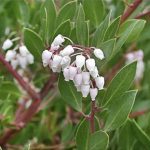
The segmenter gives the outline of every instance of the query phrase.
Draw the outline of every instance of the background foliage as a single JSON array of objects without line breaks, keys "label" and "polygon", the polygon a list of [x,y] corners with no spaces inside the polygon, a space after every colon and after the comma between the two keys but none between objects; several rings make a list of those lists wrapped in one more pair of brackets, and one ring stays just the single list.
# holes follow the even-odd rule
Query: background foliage
[{"label": "background foliage", "polygon": [[[49,146],[54,149],[102,150],[106,149],[115,150],[150,150],[150,115],[149,111],[150,107],[150,81],[149,77],[150,69],[150,38],[149,34],[150,30],[150,25],[149,18],[144,16],[142,19],[134,19],[137,15],[150,8],[150,2],[145,0],[139,6],[125,22],[120,25],[120,18],[127,6],[123,0],[80,0],[76,1],[72,0],[55,0],[57,1],[49,0],[0,0],[0,42],[2,46],[3,41],[9,37],[8,30],[12,33],[12,37],[19,36],[23,41],[35,58],[35,63],[28,68],[30,84],[34,84],[39,90],[48,79],[51,73],[50,70],[42,67],[41,58],[42,51],[48,47],[58,33],[70,38],[77,44],[83,45],[88,47],[93,46],[100,48],[105,52],[106,59],[101,62],[97,61],[101,73],[106,76],[113,67],[117,64],[121,63],[121,67],[117,71],[114,78],[106,81],[105,89],[100,92],[97,99],[97,105],[103,110],[96,114],[95,121],[97,125],[95,134],[91,134],[89,128],[89,123],[80,115],[83,110],[87,115],[90,111],[90,98],[83,99],[81,95],[76,91],[71,83],[65,82],[62,75],[59,76],[58,82],[45,98],[41,105],[41,110],[32,119],[23,130],[11,139],[10,143],[16,145],[22,146],[18,148],[28,149],[29,142],[31,146],[41,148]],[[4,66],[0,63],[0,135],[2,135],[6,127],[12,128],[14,127],[11,123],[15,118],[15,113],[18,107],[18,100],[27,96],[13,78],[7,71]],[[137,85],[134,81],[136,66],[136,61],[126,66],[124,61],[120,63],[120,61],[131,47],[134,47],[134,50],[142,49],[144,53],[145,70],[143,80]],[[147,112],[141,116],[129,117],[130,112],[142,112]],[[0,53],[5,54],[1,49]],[[65,45],[69,44],[66,41]],[[129,3],[133,2],[130,0]]]}]

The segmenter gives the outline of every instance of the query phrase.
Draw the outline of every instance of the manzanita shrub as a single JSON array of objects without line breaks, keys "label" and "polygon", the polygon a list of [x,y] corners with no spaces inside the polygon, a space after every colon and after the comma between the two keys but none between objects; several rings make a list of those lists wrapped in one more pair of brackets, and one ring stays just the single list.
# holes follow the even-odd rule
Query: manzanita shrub
[{"label": "manzanita shrub", "polygon": [[4,149],[17,149],[21,150],[30,149],[53,149],[58,150],[62,149],[75,150],[146,150],[150,150],[150,125],[149,121],[150,117],[149,113],[150,105],[150,80],[149,76],[150,70],[150,43],[149,45],[150,35],[149,10],[150,2],[145,0],[130,0],[128,1],[106,0],[6,0],[1,0],[0,3],[0,146]]}]

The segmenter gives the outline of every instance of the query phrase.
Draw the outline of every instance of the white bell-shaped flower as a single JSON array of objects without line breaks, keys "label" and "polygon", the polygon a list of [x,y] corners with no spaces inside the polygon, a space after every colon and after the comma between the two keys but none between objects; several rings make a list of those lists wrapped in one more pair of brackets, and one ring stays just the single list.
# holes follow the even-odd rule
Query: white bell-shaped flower
[{"label": "white bell-shaped flower", "polygon": [[68,56],[64,56],[62,59],[61,63],[62,69],[63,69],[69,66],[71,61],[71,58]]},{"label": "white bell-shaped flower", "polygon": [[19,47],[19,51],[22,57],[23,55],[25,57],[28,53],[29,55],[29,52],[26,46],[22,45],[24,46],[21,46]]},{"label": "white bell-shaped flower", "polygon": [[60,64],[62,60],[62,57],[58,55],[54,55],[53,60],[53,67],[58,67]]},{"label": "white bell-shaped flower", "polygon": [[12,50],[8,50],[5,56],[5,60],[9,62],[10,61],[15,58],[16,54],[16,51]]},{"label": "white bell-shaped flower", "polygon": [[58,35],[57,35],[52,43],[53,46],[58,46],[62,44],[65,40],[64,37],[60,34]]},{"label": "white bell-shaped flower", "polygon": [[96,86],[97,86],[99,90],[103,89],[105,81],[104,82],[104,77],[100,76],[96,78],[95,79]]},{"label": "white bell-shaped flower", "polygon": [[46,67],[48,65],[50,60],[52,56],[52,52],[48,51],[49,50],[45,50],[42,52],[42,56],[43,66]]},{"label": "white bell-shaped flower", "polygon": [[90,80],[90,73],[88,72],[82,72],[82,80],[83,84],[89,84]]},{"label": "white bell-shaped flower", "polygon": [[11,62],[11,66],[14,68],[12,69],[16,69],[19,64],[19,63],[18,59],[12,59]]},{"label": "white bell-shaped flower", "polygon": [[72,46],[70,45],[66,46],[61,52],[60,50],[60,55],[64,56],[68,56],[72,54],[73,52],[74,54],[74,50]]},{"label": "white bell-shaped flower", "polygon": [[81,92],[83,97],[86,98],[88,96],[90,89],[90,85],[81,85]]},{"label": "white bell-shaped flower", "polygon": [[92,101],[95,101],[95,99],[98,93],[98,89],[96,88],[90,88],[90,96]]},{"label": "white bell-shaped flower", "polygon": [[70,66],[69,69],[69,74],[70,80],[73,80],[75,76],[77,73],[77,68],[72,66]]},{"label": "white bell-shaped flower", "polygon": [[59,45],[57,46],[56,46],[52,44],[50,48],[52,52],[53,51],[57,51],[60,47]]},{"label": "white bell-shaped flower", "polygon": [[82,73],[78,73],[80,74],[76,74],[74,78],[75,87],[76,86],[80,86],[82,83]]},{"label": "white bell-shaped flower", "polygon": [[65,81],[69,81],[70,77],[69,70],[69,68],[64,68],[63,73],[65,80]]},{"label": "white bell-shaped flower", "polygon": [[94,50],[94,54],[97,58],[101,60],[105,58],[103,51],[100,49],[95,48]]},{"label": "white bell-shaped flower", "polygon": [[34,62],[34,56],[30,53],[26,56],[27,58],[28,65],[29,64],[33,64]]},{"label": "white bell-shaped flower", "polygon": [[13,43],[10,39],[6,39],[8,40],[5,40],[2,46],[2,49],[5,50],[6,50],[12,47]]},{"label": "white bell-shaped flower", "polygon": [[77,68],[82,68],[84,66],[85,62],[85,57],[82,55],[77,55],[76,58],[76,64]]},{"label": "white bell-shaped flower", "polygon": [[91,58],[90,58],[86,60],[86,66],[89,71],[90,71],[94,70],[95,66],[95,60]]},{"label": "white bell-shaped flower", "polygon": [[27,58],[22,56],[19,54],[18,53],[17,58],[19,62],[20,67],[23,69],[25,69],[27,65]]},{"label": "white bell-shaped flower", "polygon": [[98,75],[98,70],[96,66],[95,66],[93,70],[90,71],[90,75],[95,79],[99,74]]}]

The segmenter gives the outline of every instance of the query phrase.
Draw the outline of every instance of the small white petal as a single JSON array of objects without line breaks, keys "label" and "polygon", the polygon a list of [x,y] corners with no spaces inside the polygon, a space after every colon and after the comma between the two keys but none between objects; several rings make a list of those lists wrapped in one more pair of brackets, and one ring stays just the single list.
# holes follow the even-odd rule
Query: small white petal
[{"label": "small white petal", "polygon": [[86,66],[89,71],[94,70],[95,66],[95,60],[91,58],[90,58],[86,60]]},{"label": "small white petal", "polygon": [[82,80],[83,84],[89,84],[90,80],[90,73],[88,72],[82,72]]},{"label": "small white petal", "polygon": [[53,60],[53,67],[58,67],[60,64],[62,60],[62,57],[58,55],[54,55]]},{"label": "small white petal", "polygon": [[82,95],[84,98],[88,96],[90,89],[90,85],[81,85],[81,89]]},{"label": "small white petal", "polygon": [[77,55],[76,58],[76,65],[78,68],[82,68],[84,66],[85,62],[85,57],[82,55]]},{"label": "small white petal", "polygon": [[60,55],[64,56],[68,56],[72,54],[73,52],[74,54],[74,50],[72,46],[70,45],[69,45],[66,47],[61,51],[60,50]]},{"label": "small white petal", "polygon": [[17,59],[13,59],[12,61],[11,59],[11,66],[14,68],[12,69],[16,69],[19,64],[19,61]]},{"label": "small white petal", "polygon": [[100,77],[95,78],[95,82],[97,87],[98,87],[99,90],[103,89],[104,85],[105,80],[104,82],[104,77],[100,76]]},{"label": "small white petal", "polygon": [[95,101],[95,99],[98,93],[98,89],[96,88],[90,88],[90,92],[91,100],[94,101]]},{"label": "small white petal", "polygon": [[29,55],[29,52],[26,46],[22,45],[24,46],[21,46],[19,47],[19,51],[22,57],[23,55],[25,57],[28,53]]},{"label": "small white petal", "polygon": [[42,53],[42,58],[43,66],[46,67],[49,63],[50,60],[52,56],[52,52],[48,51],[49,50],[44,50]]},{"label": "small white petal", "polygon": [[82,83],[82,73],[78,74],[76,74],[74,78],[75,87],[76,86],[80,86]]},{"label": "small white petal", "polygon": [[20,67],[24,69],[26,68],[27,64],[27,58],[22,56],[18,54],[17,57],[17,58],[19,62]]},{"label": "small white petal", "polygon": [[57,46],[61,45],[65,40],[63,36],[60,34],[58,35],[57,35],[52,43],[52,45]]},{"label": "small white petal", "polygon": [[34,62],[34,56],[33,55],[29,53],[27,56],[27,61],[29,64],[33,64]]},{"label": "small white petal", "polygon": [[69,75],[69,68],[65,68],[63,71],[63,76],[64,74],[65,81],[69,81],[70,76]]},{"label": "small white petal", "polygon": [[5,60],[9,62],[10,61],[15,58],[16,54],[16,51],[12,50],[8,50],[5,57]]},{"label": "small white petal", "polygon": [[69,74],[70,80],[73,80],[75,76],[77,73],[77,68],[72,66],[70,66],[69,69]]},{"label": "small white petal", "polygon": [[98,70],[96,66],[93,68],[95,69],[90,71],[90,75],[94,78],[96,78],[98,75]]},{"label": "small white petal", "polygon": [[8,39],[4,41],[2,48],[4,50],[6,50],[12,47],[13,43],[10,39]]},{"label": "small white petal", "polygon": [[69,66],[71,61],[71,58],[68,56],[64,56],[62,59],[61,63],[60,63],[62,67],[62,69],[63,69]]},{"label": "small white petal", "polygon": [[81,86],[76,86],[77,92],[81,92]]},{"label": "small white petal", "polygon": [[105,58],[103,51],[100,49],[94,49],[94,55],[101,60]]}]

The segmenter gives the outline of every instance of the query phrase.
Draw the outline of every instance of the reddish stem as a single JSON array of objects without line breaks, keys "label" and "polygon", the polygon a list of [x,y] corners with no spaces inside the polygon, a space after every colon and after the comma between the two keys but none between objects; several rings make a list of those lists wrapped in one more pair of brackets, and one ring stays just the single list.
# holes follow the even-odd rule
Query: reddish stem
[{"label": "reddish stem", "polygon": [[23,78],[15,71],[17,70],[14,70],[10,64],[5,60],[4,56],[0,54],[0,61],[5,67],[14,77],[19,83],[22,87],[30,96],[33,100],[36,100],[40,98],[39,94],[34,91],[27,82],[23,80]]},{"label": "reddish stem", "polygon": [[95,118],[94,120],[95,114],[95,107],[96,105],[95,101],[91,101],[91,112],[89,120],[90,121],[90,125],[91,133],[94,133],[95,131],[95,120],[94,122]]},{"label": "reddish stem", "polygon": [[125,11],[123,15],[121,17],[121,23],[125,22],[127,19],[135,10],[141,3],[143,0],[134,0],[134,2],[128,6],[128,7]]},{"label": "reddish stem", "polygon": [[135,19],[139,19],[146,16],[150,17],[150,11],[145,12],[141,13],[135,17]]},{"label": "reddish stem", "polygon": [[130,113],[129,118],[135,118],[143,115],[148,112],[150,111],[148,110],[142,110],[144,111],[139,111]]}]

